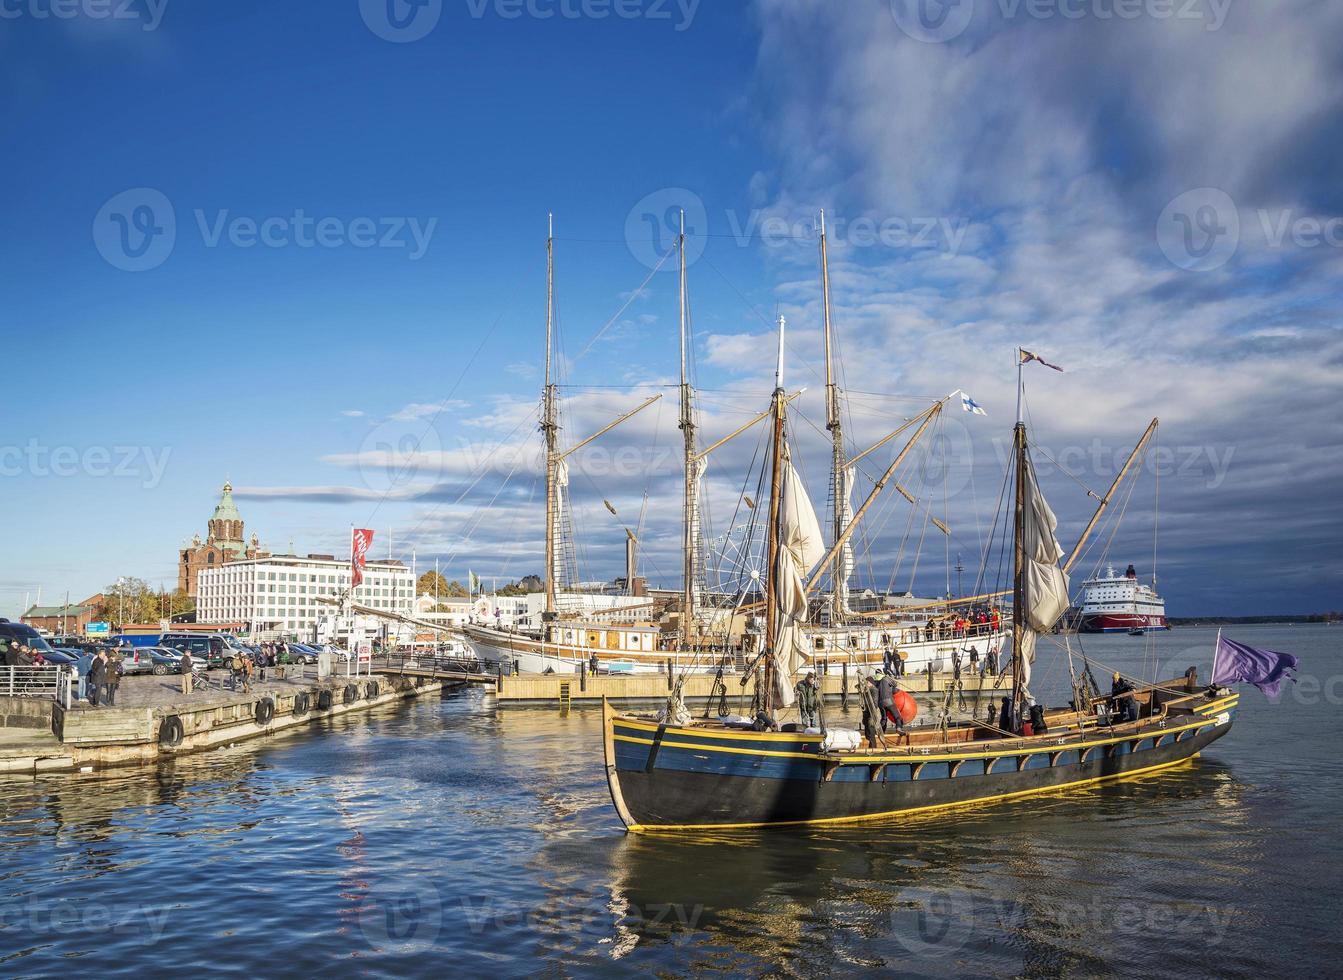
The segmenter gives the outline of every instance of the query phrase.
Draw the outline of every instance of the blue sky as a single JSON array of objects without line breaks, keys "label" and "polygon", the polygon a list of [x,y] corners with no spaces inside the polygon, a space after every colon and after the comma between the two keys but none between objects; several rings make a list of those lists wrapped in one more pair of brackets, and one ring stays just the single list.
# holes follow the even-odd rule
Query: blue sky
[{"label": "blue sky", "polygon": [[[946,421],[953,476],[919,496],[957,529],[951,546],[924,544],[916,572],[906,513],[893,504],[872,527],[865,579],[941,589],[951,548],[976,567],[992,513],[1011,416],[1014,346],[1037,348],[1069,371],[1029,378],[1039,444],[1069,472],[1040,464],[1069,541],[1089,512],[1081,485],[1101,490],[1150,416],[1163,417],[1158,554],[1172,613],[1308,612],[1342,605],[1338,507],[1340,198],[1336,185],[1341,71],[1325,43],[1343,24],[1325,3],[1194,4],[1191,18],[1106,18],[1094,4],[1079,18],[1028,16],[1010,4],[979,2],[951,37],[934,37],[905,2],[700,4],[602,4],[448,0],[419,9],[371,2],[133,6],[119,19],[86,2],[57,18],[43,0],[22,0],[0,22],[9,176],[3,187],[6,296],[0,314],[14,381],[5,415],[0,615],[17,615],[26,596],[81,598],[122,574],[173,583],[176,548],[200,531],[226,477],[249,524],[273,550],[340,551],[351,523],[376,527],[400,556],[508,578],[540,570],[540,519],[532,451],[543,325],[545,215],[555,211],[561,349],[569,391],[566,436],[577,438],[676,375],[675,276],[650,273],[651,228],[680,206],[689,210],[695,370],[705,435],[723,433],[768,396],[772,317],[789,316],[790,384],[810,386],[796,423],[818,509],[825,507],[824,442],[808,426],[820,418],[815,211],[831,211],[835,313],[856,446],[953,388],[969,389],[991,414]],[[648,410],[583,460],[573,489],[585,578],[618,572],[621,531],[602,499],[633,523],[648,493],[643,529],[650,578],[674,585],[676,527],[675,406]],[[1151,566],[1155,480],[1147,473],[1109,550],[1115,562]],[[746,438],[713,460],[709,483],[715,533],[729,523],[755,443]],[[383,447],[419,448],[389,481]]]}]

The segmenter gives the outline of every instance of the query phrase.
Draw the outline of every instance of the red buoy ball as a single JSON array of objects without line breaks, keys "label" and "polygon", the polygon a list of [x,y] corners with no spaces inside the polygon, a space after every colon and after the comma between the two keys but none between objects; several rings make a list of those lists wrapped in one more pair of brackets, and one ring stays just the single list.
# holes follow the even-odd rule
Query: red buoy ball
[{"label": "red buoy ball", "polygon": [[907,724],[915,718],[918,710],[916,700],[909,692],[902,690],[897,690],[893,696],[892,701],[903,722]]}]

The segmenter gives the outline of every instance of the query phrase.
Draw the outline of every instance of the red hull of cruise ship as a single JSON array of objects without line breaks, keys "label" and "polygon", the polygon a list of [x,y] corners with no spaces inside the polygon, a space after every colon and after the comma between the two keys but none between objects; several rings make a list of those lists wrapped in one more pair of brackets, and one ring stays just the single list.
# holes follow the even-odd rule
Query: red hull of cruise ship
[{"label": "red hull of cruise ship", "polygon": [[1155,629],[1170,629],[1169,624],[1164,616],[1129,613],[1083,615],[1079,628],[1080,632],[1094,633],[1127,631],[1134,628]]}]

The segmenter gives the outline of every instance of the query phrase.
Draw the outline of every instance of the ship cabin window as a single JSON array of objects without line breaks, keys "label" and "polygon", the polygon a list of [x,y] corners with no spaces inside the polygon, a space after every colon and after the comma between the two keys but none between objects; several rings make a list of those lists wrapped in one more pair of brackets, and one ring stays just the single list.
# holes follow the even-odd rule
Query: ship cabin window
[{"label": "ship cabin window", "polygon": [[825,642],[823,637],[815,637],[815,650],[821,651],[825,649]]},{"label": "ship cabin window", "polygon": [[563,639],[565,643],[570,644],[574,643],[574,630],[568,629],[564,631]]},{"label": "ship cabin window", "polygon": [[593,631],[589,631],[587,634],[587,646],[591,647],[595,647],[599,646],[599,635]]},{"label": "ship cabin window", "polygon": [[881,640],[883,647],[890,647],[891,643],[891,638],[890,634],[882,634]]},{"label": "ship cabin window", "polygon": [[859,648],[859,638],[855,635],[849,635],[849,644],[850,648],[855,649]]}]

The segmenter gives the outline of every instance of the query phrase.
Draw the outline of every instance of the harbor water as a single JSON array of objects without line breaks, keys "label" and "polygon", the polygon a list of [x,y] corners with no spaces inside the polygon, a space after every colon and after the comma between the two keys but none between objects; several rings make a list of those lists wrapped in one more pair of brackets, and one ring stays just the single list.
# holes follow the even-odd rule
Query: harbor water
[{"label": "harbor water", "polygon": [[[1274,703],[1245,687],[1235,728],[1192,764],[1137,780],[887,823],[693,836],[627,836],[611,808],[602,769],[599,709],[496,709],[478,690],[428,698],[149,768],[0,781],[0,971],[7,976],[195,974],[216,969],[244,976],[467,976],[695,974],[994,976],[1332,976],[1343,956],[1336,911],[1343,906],[1343,871],[1336,830],[1343,801],[1343,627],[1304,626],[1232,628],[1237,639],[1299,655],[1302,681]],[[1206,679],[1215,630],[1186,628],[1160,634],[1079,638],[1105,687],[1110,669],[1173,678],[1195,664]],[[1054,638],[1040,643],[1039,693],[1067,691],[1067,672]]]}]

